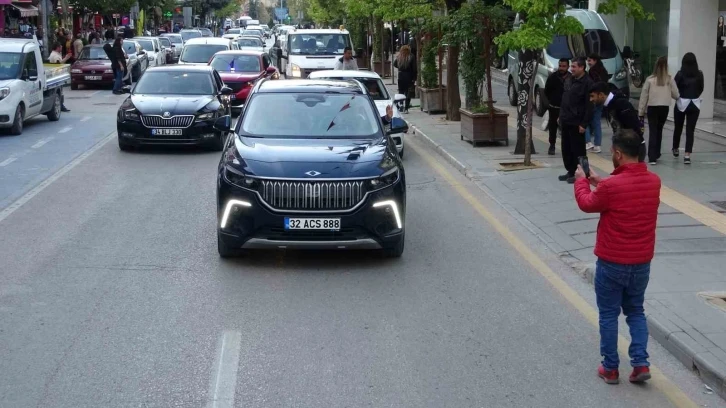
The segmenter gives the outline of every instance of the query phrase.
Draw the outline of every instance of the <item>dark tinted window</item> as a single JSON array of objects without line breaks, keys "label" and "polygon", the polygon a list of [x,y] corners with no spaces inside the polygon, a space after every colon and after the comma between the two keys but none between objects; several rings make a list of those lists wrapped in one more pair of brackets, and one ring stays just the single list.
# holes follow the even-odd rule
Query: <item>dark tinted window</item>
[{"label": "dark tinted window", "polygon": [[238,55],[222,54],[214,57],[210,65],[216,70],[222,72],[261,72],[260,68],[259,57],[252,55]]},{"label": "dark tinted window", "polygon": [[137,41],[141,46],[144,50],[149,51],[154,51],[154,46],[152,41],[150,40],[137,40]]},{"label": "dark tinted window", "polygon": [[216,52],[227,50],[230,49],[223,45],[199,44],[195,44],[193,45],[186,45],[183,50],[181,57],[180,56],[181,61],[189,63],[208,63]]},{"label": "dark tinted window", "polygon": [[262,47],[263,45],[262,41],[258,39],[246,38],[242,38],[237,41],[239,46],[242,47]]},{"label": "dark tinted window", "polygon": [[575,56],[581,56],[585,57],[591,53],[596,53],[600,55],[602,59],[615,58],[618,54],[618,49],[609,31],[603,30],[586,30],[582,36],[556,36],[553,41],[547,48],[547,54],[554,58],[564,58],[571,59]]},{"label": "dark tinted window", "polygon": [[159,37],[159,39],[158,39],[162,46],[169,48],[171,47],[171,41],[167,38],[163,37]]},{"label": "dark tinted window", "polygon": [[17,78],[19,75],[21,65],[21,61],[23,54],[19,53],[4,52],[0,52],[0,79],[4,80],[5,79]]},{"label": "dark tinted window", "polygon": [[288,40],[291,54],[300,55],[333,54],[342,55],[345,47],[350,46],[349,36],[346,34],[291,34]]},{"label": "dark tinted window", "polygon": [[134,89],[134,94],[161,95],[210,95],[214,94],[214,88],[211,74],[207,72],[158,71],[148,70],[141,78]]},{"label": "dark tinted window", "polygon": [[202,33],[198,31],[180,31],[180,35],[185,42],[189,40],[189,39],[202,37]]}]

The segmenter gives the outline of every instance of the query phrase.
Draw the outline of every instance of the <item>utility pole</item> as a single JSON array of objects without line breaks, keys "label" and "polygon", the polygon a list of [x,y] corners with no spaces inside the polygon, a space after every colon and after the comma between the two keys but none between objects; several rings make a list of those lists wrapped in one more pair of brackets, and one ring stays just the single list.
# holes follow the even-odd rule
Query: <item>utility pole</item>
[{"label": "utility pole", "polygon": [[50,9],[49,0],[41,0],[42,16],[42,29],[43,33],[42,37],[43,47],[43,59],[47,61],[49,54],[49,49],[51,45],[48,43],[49,21],[48,16]]}]

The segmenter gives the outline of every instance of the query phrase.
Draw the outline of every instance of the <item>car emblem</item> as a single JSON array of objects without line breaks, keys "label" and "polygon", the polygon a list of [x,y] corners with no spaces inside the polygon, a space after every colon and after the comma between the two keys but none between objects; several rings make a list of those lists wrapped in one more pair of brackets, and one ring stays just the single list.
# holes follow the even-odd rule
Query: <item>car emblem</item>
[{"label": "car emblem", "polygon": [[164,117],[162,118],[170,118],[171,116],[170,112],[164,112],[162,116]]},{"label": "car emblem", "polygon": [[94,74],[97,72],[94,70],[92,70],[91,73]]},{"label": "car emblem", "polygon": [[305,173],[305,174],[311,177],[315,177],[321,174],[320,172],[316,171],[309,171]]}]

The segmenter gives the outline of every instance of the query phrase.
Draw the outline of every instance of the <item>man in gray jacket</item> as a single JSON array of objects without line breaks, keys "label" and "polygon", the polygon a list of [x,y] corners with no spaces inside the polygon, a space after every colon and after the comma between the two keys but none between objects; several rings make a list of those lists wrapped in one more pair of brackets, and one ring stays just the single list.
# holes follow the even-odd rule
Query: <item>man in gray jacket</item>
[{"label": "man in gray jacket", "polygon": [[343,57],[338,59],[335,66],[335,70],[358,70],[357,62],[353,56],[351,47],[345,47]]}]

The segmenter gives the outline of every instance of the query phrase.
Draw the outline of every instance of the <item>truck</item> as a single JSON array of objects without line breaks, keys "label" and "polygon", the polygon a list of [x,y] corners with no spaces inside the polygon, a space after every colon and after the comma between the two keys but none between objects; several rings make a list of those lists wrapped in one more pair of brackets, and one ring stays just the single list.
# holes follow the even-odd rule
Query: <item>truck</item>
[{"label": "truck", "polygon": [[307,78],[310,73],[316,71],[334,69],[337,61],[343,57],[344,49],[353,45],[348,31],[343,29],[293,29],[287,31],[284,39],[280,39],[280,48],[277,52],[280,59],[281,70],[286,78]]},{"label": "truck", "polygon": [[9,129],[11,134],[16,135],[22,134],[24,121],[39,115],[46,115],[50,121],[59,121],[61,114],[61,108],[63,100],[63,87],[70,84],[70,64],[44,64],[38,42],[31,39],[0,39],[0,128]]}]

